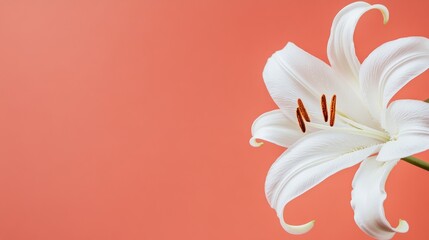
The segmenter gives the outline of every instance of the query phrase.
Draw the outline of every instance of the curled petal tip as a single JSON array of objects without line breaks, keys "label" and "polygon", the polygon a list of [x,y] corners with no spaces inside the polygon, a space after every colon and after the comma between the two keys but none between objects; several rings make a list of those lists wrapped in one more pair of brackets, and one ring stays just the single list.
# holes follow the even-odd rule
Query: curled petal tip
[{"label": "curled petal tip", "polygon": [[387,24],[389,20],[389,12],[387,8],[383,5],[379,4],[376,4],[372,6],[377,9],[382,13],[383,19],[383,24]]},{"label": "curled petal tip", "polygon": [[396,232],[403,233],[407,232],[409,229],[409,223],[408,225],[407,221],[400,219],[399,222],[398,226],[395,229]]},{"label": "curled petal tip", "polygon": [[249,141],[250,145],[254,147],[259,147],[263,145],[265,143],[263,142],[258,142],[256,138],[254,137],[252,137]]},{"label": "curled petal tip", "polygon": [[282,218],[280,221],[283,228],[288,233],[297,235],[304,234],[310,231],[313,227],[315,223],[315,220],[313,220],[305,224],[299,225],[290,225],[284,222]]}]

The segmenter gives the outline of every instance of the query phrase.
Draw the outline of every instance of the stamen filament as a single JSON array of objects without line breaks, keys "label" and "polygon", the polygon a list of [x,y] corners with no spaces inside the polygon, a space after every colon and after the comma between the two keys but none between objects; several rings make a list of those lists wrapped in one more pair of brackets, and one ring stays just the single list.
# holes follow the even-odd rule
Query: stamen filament
[{"label": "stamen filament", "polygon": [[339,131],[353,134],[370,137],[381,141],[385,143],[388,139],[387,140],[385,136],[380,136],[379,134],[375,134],[367,131],[355,128],[334,127],[333,127],[311,122],[310,123],[306,123],[311,127],[313,127],[319,129],[325,130],[332,129],[336,131]]},{"label": "stamen filament", "polygon": [[377,135],[380,137],[383,137],[387,142],[389,139],[389,138],[387,134],[383,132],[366,126],[362,124],[360,124],[348,118],[341,113],[338,113],[338,115],[342,121],[343,121],[351,126],[364,131],[371,132],[372,134]]}]

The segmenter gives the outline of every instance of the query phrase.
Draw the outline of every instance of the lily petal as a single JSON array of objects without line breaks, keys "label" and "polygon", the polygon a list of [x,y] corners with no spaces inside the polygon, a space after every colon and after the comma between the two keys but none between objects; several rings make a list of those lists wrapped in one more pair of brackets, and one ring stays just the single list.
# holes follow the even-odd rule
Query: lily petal
[{"label": "lily petal", "polygon": [[423,101],[413,100],[398,100],[391,103],[387,110],[385,124],[384,128],[388,131],[391,136],[392,140],[386,143],[382,148],[376,160],[388,161],[405,157],[427,150],[429,147],[429,104]]},{"label": "lily petal", "polygon": [[408,231],[409,227],[407,222],[403,220],[399,220],[398,227],[394,228],[390,225],[385,216],[383,205],[384,200],[386,199],[385,184],[387,177],[394,166],[397,164],[398,160],[387,162],[380,162],[375,160],[375,157],[370,157],[362,162],[358,170],[355,175],[352,185],[353,188],[352,195],[351,205],[354,211],[354,218],[356,223],[362,231],[377,239],[391,239],[397,231],[398,232],[403,233]]},{"label": "lily petal", "polygon": [[287,147],[294,143],[296,140],[303,136],[303,134],[299,127],[297,121],[294,122],[287,118],[286,117],[281,110],[274,110],[263,114],[256,119],[253,124],[251,129],[252,133],[252,137],[250,140],[250,144],[255,147],[261,146],[264,142],[258,142],[257,139],[265,140],[284,147]]},{"label": "lily petal", "polygon": [[321,97],[324,93],[327,98],[331,98],[334,94],[337,96],[337,110],[356,119],[364,120],[368,112],[355,91],[350,91],[350,87],[345,81],[341,81],[338,75],[324,62],[301,49],[292,43],[288,43],[285,48],[273,54],[268,60],[263,73],[266,86],[272,98],[286,116],[295,116],[295,112],[297,107],[297,100],[301,99],[304,104],[312,122],[324,123],[321,107]]},{"label": "lily petal", "polygon": [[325,130],[309,134],[299,140],[288,149],[285,153],[280,156],[272,166],[268,173],[265,185],[266,196],[270,204],[276,211],[282,226],[288,232],[294,234],[302,234],[310,230],[313,225],[313,221],[303,225],[294,226],[285,223],[283,216],[284,207],[289,202],[340,170],[353,166],[379,150],[380,146],[378,141],[367,137],[329,130]]},{"label": "lily petal", "polygon": [[353,37],[356,25],[361,16],[368,11],[372,9],[379,9],[383,15],[384,23],[387,23],[389,16],[388,10],[385,6],[377,4],[375,5],[371,5],[365,2],[356,2],[351,4],[350,4],[344,8],[336,15],[331,28],[331,34],[328,43],[327,51],[329,60],[333,69],[339,72],[348,79],[353,82],[357,83],[360,65],[360,63],[355,52]]},{"label": "lily petal", "polygon": [[362,92],[368,104],[370,112],[375,119],[383,119],[384,110],[393,96],[405,85],[411,80],[426,70],[429,66],[429,39],[422,37],[407,37],[388,42],[382,45],[373,51],[363,63],[360,70],[360,81]]},{"label": "lily petal", "polygon": [[266,86],[272,98],[283,112],[288,116],[293,116],[297,106],[297,99],[301,99],[305,105],[309,115],[313,116],[312,120],[317,119],[321,120],[322,116],[320,108],[320,98],[323,93],[328,94],[330,92],[323,92],[323,89],[329,89],[326,85],[324,88],[323,84],[327,84],[326,80],[335,78],[332,71],[328,65],[298,47],[292,43],[288,43],[285,48],[273,54],[268,60],[263,72],[263,76],[265,81]]}]

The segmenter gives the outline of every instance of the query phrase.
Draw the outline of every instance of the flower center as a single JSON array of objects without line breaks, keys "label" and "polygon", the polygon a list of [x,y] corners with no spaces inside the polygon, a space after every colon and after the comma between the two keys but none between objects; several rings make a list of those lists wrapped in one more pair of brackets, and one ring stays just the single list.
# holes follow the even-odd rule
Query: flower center
[{"label": "flower center", "polygon": [[[329,119],[329,126],[323,124],[311,122],[309,116],[303,103],[301,99],[298,99],[296,113],[299,126],[303,133],[307,132],[306,131],[306,126],[322,130],[331,129],[339,131],[346,132],[353,134],[366,136],[385,142],[389,141],[390,137],[388,133],[367,126],[356,122],[346,115],[336,110],[336,95],[334,94],[331,99],[329,113],[328,115],[328,110],[326,98],[325,93],[321,97],[321,107],[324,121],[328,122]],[[346,126],[334,126],[335,122],[336,114],[338,117]]]}]

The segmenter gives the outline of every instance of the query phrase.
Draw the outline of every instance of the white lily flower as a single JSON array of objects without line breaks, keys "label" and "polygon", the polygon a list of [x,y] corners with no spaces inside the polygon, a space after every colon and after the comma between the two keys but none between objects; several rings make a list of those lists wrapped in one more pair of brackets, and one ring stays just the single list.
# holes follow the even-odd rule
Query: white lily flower
[{"label": "white lily flower", "polygon": [[287,232],[294,234],[302,234],[313,228],[314,220],[302,225],[289,225],[284,221],[283,212],[286,204],[336,172],[362,162],[354,178],[351,204],[355,214],[355,222],[367,234],[378,239],[391,239],[395,233],[408,231],[408,223],[400,219],[398,227],[392,227],[385,217],[383,203],[386,197],[384,186],[388,174],[400,159],[427,150],[429,146],[429,104],[419,100],[398,100],[388,104],[392,97],[406,84],[429,67],[429,39],[422,37],[407,37],[388,42],[375,49],[361,64],[356,56],[353,41],[354,29],[360,17],[369,10],[376,9],[381,12],[386,23],[389,17],[388,9],[382,5],[373,5],[363,2],[356,2],[347,6],[338,13],[333,23],[327,49],[330,66],[291,43],[287,44],[285,48],[275,53],[268,60],[263,73],[264,80],[269,92],[279,109],[265,113],[256,119],[252,127],[251,146],[261,146],[257,139],[268,141],[289,148],[274,163],[268,173],[265,188],[267,198],[270,204],[276,211],[282,226]]}]

